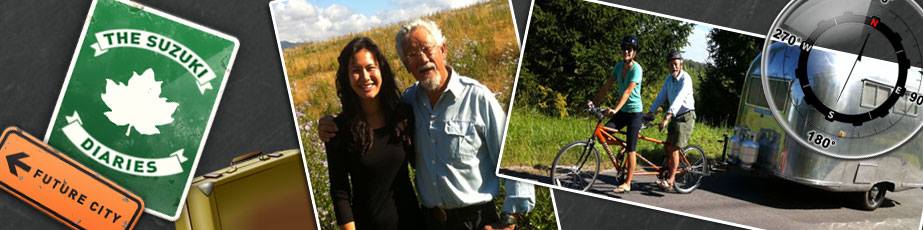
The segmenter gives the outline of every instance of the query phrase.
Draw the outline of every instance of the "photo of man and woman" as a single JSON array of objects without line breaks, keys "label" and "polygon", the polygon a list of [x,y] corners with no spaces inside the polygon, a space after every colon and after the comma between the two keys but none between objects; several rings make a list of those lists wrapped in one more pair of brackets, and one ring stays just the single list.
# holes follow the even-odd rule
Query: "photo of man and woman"
[{"label": "photo of man and woman", "polygon": [[270,3],[281,49],[321,228],[362,229],[543,229],[557,227],[548,189],[515,180],[502,180],[495,174],[506,125],[506,115],[520,50],[509,2],[491,1],[441,5],[410,1],[369,10],[369,4],[354,2],[321,3],[317,5],[301,0],[281,0]]}]

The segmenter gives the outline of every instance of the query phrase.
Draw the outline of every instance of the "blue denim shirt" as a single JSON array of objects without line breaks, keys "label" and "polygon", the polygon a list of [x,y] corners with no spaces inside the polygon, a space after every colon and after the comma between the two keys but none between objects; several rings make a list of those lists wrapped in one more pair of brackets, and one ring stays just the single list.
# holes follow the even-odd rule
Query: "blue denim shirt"
[{"label": "blue denim shirt", "polygon": [[[438,207],[450,209],[491,201],[499,192],[499,179],[495,174],[500,151],[502,137],[504,133],[506,116],[500,105],[490,90],[475,80],[460,75],[449,69],[450,76],[447,87],[436,103],[432,106],[425,90],[417,83],[406,90],[402,100],[412,106],[415,119],[415,129],[414,141],[416,149],[416,183],[423,206],[429,208]],[[525,213],[531,210],[535,202],[534,185],[515,181],[505,181],[506,195],[502,211],[512,213]]]}]

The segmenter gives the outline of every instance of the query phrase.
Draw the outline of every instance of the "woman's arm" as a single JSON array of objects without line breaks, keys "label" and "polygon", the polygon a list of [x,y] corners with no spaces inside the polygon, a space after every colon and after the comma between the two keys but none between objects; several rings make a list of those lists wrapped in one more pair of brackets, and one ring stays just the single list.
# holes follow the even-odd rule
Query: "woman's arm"
[{"label": "woman's arm", "polygon": [[592,102],[598,104],[596,105],[601,104],[610,90],[614,82],[614,78],[609,77],[611,78],[608,78],[600,89],[595,96]]},{"label": "woman's arm", "polygon": [[330,195],[332,199],[335,213],[338,224],[350,226],[354,219],[351,207],[351,188],[349,180],[349,172],[346,162],[348,154],[343,143],[345,137],[341,134],[333,138],[330,142],[326,143],[326,152],[328,164],[328,169],[330,189]]},{"label": "woman's arm", "polygon": [[415,125],[414,114],[411,106],[405,103],[401,103],[398,109],[401,116],[399,118],[400,121],[398,125],[400,126],[399,138],[404,148],[406,158],[409,162],[410,166],[415,169],[416,155],[416,150],[414,144],[414,139]]},{"label": "woman's arm", "polygon": [[614,114],[615,113],[619,111],[626,103],[629,98],[630,94],[631,94],[633,89],[638,85],[634,82],[630,82],[627,88],[623,92],[616,106],[609,112]]},{"label": "woman's arm", "polygon": [[415,190],[411,181],[415,178],[410,176],[410,170],[407,165],[410,162],[406,161],[402,165],[392,185],[394,191],[392,196],[396,205],[398,214],[399,228],[404,229],[423,229],[423,220],[420,219],[423,215]]},{"label": "woman's arm", "polygon": [[345,224],[339,225],[340,229],[347,230],[354,230],[356,229],[355,224],[353,221],[351,221]]}]

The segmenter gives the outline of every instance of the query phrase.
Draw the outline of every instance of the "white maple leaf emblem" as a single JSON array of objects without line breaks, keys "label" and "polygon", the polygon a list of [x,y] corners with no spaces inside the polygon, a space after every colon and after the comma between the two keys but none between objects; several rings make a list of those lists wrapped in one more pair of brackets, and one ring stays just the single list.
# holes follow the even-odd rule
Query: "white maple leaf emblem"
[{"label": "white maple leaf emblem", "polygon": [[166,98],[160,97],[162,82],[154,79],[154,73],[152,69],[148,68],[139,76],[135,71],[126,84],[119,83],[115,82],[110,79],[106,79],[106,90],[101,96],[104,103],[109,107],[110,111],[104,113],[111,122],[118,126],[128,125],[125,135],[129,136],[132,127],[141,134],[146,135],[160,134],[160,130],[156,126],[171,124],[174,120],[172,116],[179,104],[175,102],[168,102]]}]

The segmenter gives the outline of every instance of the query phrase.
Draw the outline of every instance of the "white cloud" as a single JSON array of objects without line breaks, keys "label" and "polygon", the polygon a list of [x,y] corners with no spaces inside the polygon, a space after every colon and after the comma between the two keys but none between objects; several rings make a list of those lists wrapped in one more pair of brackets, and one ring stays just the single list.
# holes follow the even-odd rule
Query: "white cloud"
[{"label": "white cloud", "polygon": [[274,2],[270,7],[274,14],[276,26],[280,40],[294,42],[314,41],[340,35],[351,32],[355,32],[371,28],[381,24],[381,20],[352,13],[346,6],[334,4],[326,7],[318,7],[313,5],[305,0],[286,0]]},{"label": "white cloud", "polygon": [[378,14],[381,15],[388,15],[394,19],[393,21],[403,21],[445,10],[451,9],[462,8],[482,1],[484,0],[393,0],[396,7],[395,9],[387,10]]},{"label": "white cloud", "polygon": [[[333,4],[326,6],[317,6],[306,0],[280,0],[272,3],[270,7],[273,12],[278,34],[278,39],[282,41],[297,42],[318,41],[350,33],[365,31],[377,27],[422,16],[444,10],[465,7],[481,1],[479,0],[394,0],[388,9],[382,9],[373,15],[368,15],[355,12],[345,5]],[[363,4],[350,2],[346,4]]]},{"label": "white cloud", "polygon": [[395,0],[398,6],[402,8],[426,5],[433,6],[444,9],[451,9],[463,7],[479,2],[479,0]]}]

